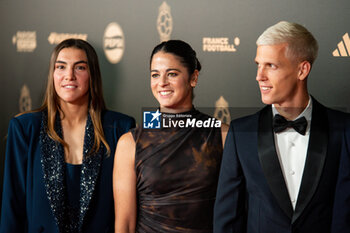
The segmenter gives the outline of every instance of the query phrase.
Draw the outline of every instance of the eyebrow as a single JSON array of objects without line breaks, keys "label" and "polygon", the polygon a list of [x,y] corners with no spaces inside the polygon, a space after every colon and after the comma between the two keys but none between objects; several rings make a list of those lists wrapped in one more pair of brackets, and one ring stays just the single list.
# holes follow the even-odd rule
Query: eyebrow
[{"label": "eyebrow", "polygon": [[[167,72],[172,71],[176,71],[181,73],[181,70],[174,68],[170,68],[165,71]],[[154,69],[154,70],[149,71],[151,72],[160,72],[158,70]]]},{"label": "eyebrow", "polygon": [[[82,63],[87,64],[88,64],[87,61],[81,60],[76,62],[75,61],[74,65]],[[68,62],[58,60],[54,63],[68,64],[66,63]]]}]

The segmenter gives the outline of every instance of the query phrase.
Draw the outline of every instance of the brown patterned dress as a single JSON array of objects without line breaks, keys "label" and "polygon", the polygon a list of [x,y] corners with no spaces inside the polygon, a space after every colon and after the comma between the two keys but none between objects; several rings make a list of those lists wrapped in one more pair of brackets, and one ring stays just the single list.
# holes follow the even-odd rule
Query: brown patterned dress
[{"label": "brown patterned dress", "polygon": [[[178,233],[187,233],[212,232],[213,218],[213,209],[215,198],[220,165],[222,156],[222,141],[220,128],[209,128],[205,129],[201,128],[164,128],[156,130],[143,129],[140,127],[133,130],[132,133],[136,143],[135,168],[137,179],[137,193],[138,203],[136,232],[141,233],[153,233],[157,232]],[[212,117],[210,117],[196,110],[193,110],[188,113],[197,119],[205,120]]]}]

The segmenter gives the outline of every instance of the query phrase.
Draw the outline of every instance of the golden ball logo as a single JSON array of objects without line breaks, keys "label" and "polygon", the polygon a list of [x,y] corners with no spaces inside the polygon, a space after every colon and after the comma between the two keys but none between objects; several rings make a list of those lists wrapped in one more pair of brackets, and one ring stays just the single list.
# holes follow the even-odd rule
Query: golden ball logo
[{"label": "golden ball logo", "polygon": [[124,53],[125,45],[123,32],[118,23],[112,22],[106,28],[104,33],[103,44],[104,51],[107,58],[110,63],[115,64],[119,62],[120,62]]},{"label": "golden ball logo", "polygon": [[229,109],[229,103],[225,100],[223,96],[220,96],[220,97],[216,102],[215,104],[216,108],[214,113],[214,117],[222,122],[226,124],[229,124],[231,120],[231,117]]},{"label": "golden ball logo", "polygon": [[21,112],[28,111],[32,110],[32,100],[31,100],[29,88],[25,85],[23,85],[22,89],[21,87],[21,92],[19,100],[19,111]]},{"label": "golden ball logo", "polygon": [[160,40],[161,42],[166,41],[170,39],[171,33],[173,29],[173,20],[171,15],[170,8],[166,3],[167,2],[163,2],[161,6],[159,8],[159,13],[157,21],[157,26],[158,32],[160,36]]}]

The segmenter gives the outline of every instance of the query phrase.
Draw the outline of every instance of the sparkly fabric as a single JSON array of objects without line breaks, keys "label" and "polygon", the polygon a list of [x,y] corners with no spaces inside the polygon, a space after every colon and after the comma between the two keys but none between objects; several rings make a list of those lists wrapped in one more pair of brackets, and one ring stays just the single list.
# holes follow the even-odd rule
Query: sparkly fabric
[{"label": "sparkly fabric", "polygon": [[[47,195],[51,208],[59,229],[61,233],[73,233],[81,232],[84,218],[89,206],[93,194],[100,169],[101,161],[104,151],[104,147],[102,143],[98,153],[88,155],[88,152],[92,149],[94,141],[94,131],[90,115],[88,115],[85,130],[83,153],[83,162],[81,170],[80,187],[80,204],[78,221],[72,220],[78,218],[71,218],[72,213],[71,209],[68,205],[65,177],[65,172],[64,149],[61,144],[51,139],[47,134],[47,114],[44,112],[42,119],[40,135],[41,151],[42,156],[41,161],[42,165],[44,182]],[[56,116],[55,129],[59,136],[62,137],[62,129],[59,115]]]},{"label": "sparkly fabric", "polygon": [[[215,199],[220,165],[222,154],[222,145],[221,132],[220,128],[211,128],[207,129],[199,128],[177,128],[174,127],[155,130],[151,130],[139,128],[131,131],[134,137],[136,143],[135,168],[137,179],[137,195],[138,203],[136,232],[141,233],[207,233],[212,232],[213,222],[213,210]],[[193,110],[183,115],[191,115],[197,119],[205,120],[210,117],[195,110]]]},{"label": "sparkly fabric", "polygon": [[65,175],[66,181],[66,187],[68,204],[67,208],[68,208],[67,212],[69,220],[74,223],[79,221],[80,201],[80,179],[81,169],[82,165],[75,165],[66,163],[66,171],[65,169],[66,177]]},{"label": "sparkly fabric", "polygon": [[[55,141],[50,138],[47,134],[47,114],[43,113],[40,135],[41,151],[42,156],[41,161],[43,170],[43,174],[44,182],[47,194],[52,211],[59,228],[60,232],[68,232],[66,222],[68,222],[66,213],[67,211],[66,187],[64,183],[64,167],[65,163],[64,158],[64,150],[62,145]],[[55,127],[56,131],[61,138],[62,136],[62,130],[59,117],[56,117]]]}]

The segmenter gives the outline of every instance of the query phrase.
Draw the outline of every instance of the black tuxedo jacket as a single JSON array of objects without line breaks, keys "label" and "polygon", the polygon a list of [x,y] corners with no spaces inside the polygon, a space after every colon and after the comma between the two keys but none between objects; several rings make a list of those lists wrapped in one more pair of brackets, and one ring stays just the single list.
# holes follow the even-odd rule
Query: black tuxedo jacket
[{"label": "black tuxedo jacket", "polygon": [[293,209],[275,148],[274,137],[272,127],[272,113],[271,106],[267,106],[256,114],[232,121],[226,140],[220,174],[214,213],[214,232],[219,233],[259,233],[330,233],[350,232],[350,182],[349,143],[349,114],[329,109],[325,107],[313,99],[312,117],[309,142],[304,170],[296,207]]}]

